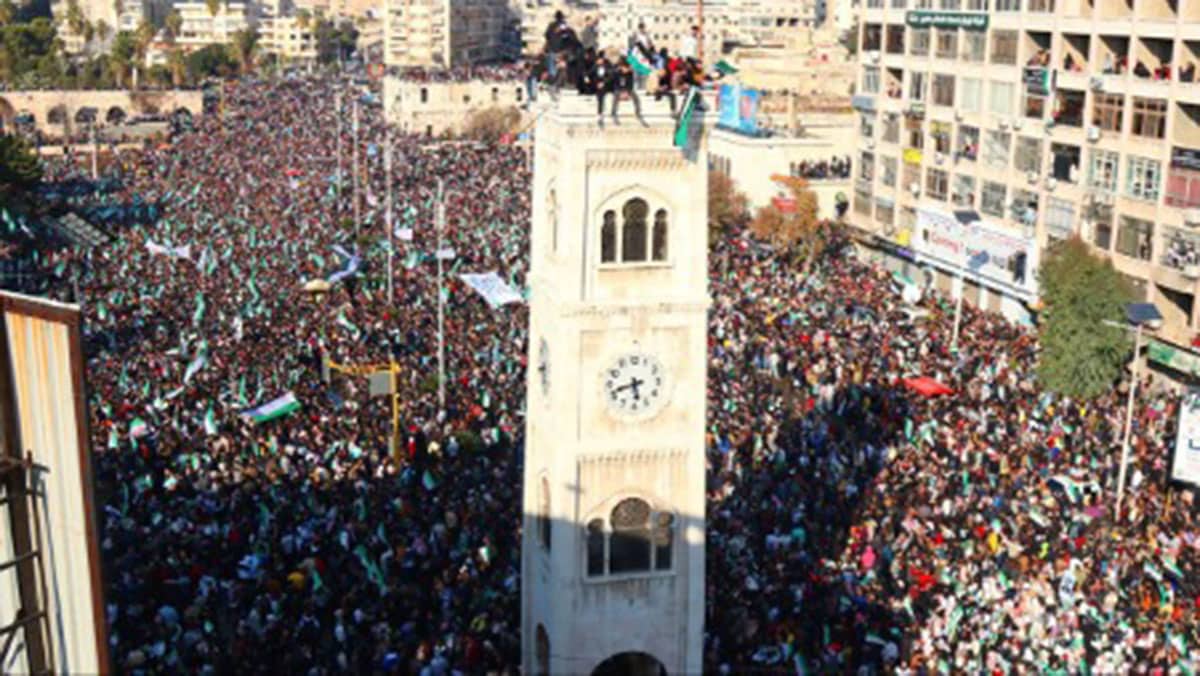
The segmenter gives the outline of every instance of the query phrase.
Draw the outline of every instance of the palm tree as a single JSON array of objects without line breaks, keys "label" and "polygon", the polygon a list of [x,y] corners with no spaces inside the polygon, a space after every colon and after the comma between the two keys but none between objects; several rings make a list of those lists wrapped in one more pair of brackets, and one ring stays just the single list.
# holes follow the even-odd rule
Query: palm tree
[{"label": "palm tree", "polygon": [[17,10],[16,6],[9,0],[3,0],[0,4],[0,27],[6,26],[15,19]]},{"label": "palm tree", "polygon": [[176,10],[172,10],[167,16],[165,20],[165,25],[167,29],[169,41],[174,42],[176,38],[180,35],[183,23],[183,19],[180,13]]},{"label": "palm tree", "polygon": [[111,27],[102,18],[96,22],[95,29],[95,34],[101,42],[105,42],[112,33]]},{"label": "palm tree", "polygon": [[253,60],[259,38],[258,33],[254,28],[238,30],[232,37],[232,44],[234,51],[234,55],[241,65],[243,75],[252,72],[254,63]]},{"label": "palm tree", "polygon": [[295,18],[297,26],[302,30],[307,30],[311,22],[312,16],[310,12],[306,9],[302,9],[297,11]]},{"label": "palm tree", "polygon": [[204,0],[211,17],[215,18],[220,11],[221,7],[221,0]]},{"label": "palm tree", "polygon": [[133,68],[140,72],[145,65],[148,48],[155,36],[156,30],[152,24],[144,18],[139,24],[134,34]]},{"label": "palm tree", "polygon": [[174,48],[167,54],[167,66],[171,74],[172,83],[176,87],[182,86],[185,82],[187,77],[187,60],[186,56],[182,50],[178,48]]}]

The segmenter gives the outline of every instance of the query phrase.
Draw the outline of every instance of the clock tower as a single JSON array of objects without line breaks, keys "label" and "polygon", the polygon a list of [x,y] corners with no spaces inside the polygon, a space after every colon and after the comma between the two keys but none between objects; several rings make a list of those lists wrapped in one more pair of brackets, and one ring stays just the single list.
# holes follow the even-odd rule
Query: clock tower
[{"label": "clock tower", "polygon": [[[539,117],[536,130],[531,242],[531,284],[522,553],[522,651],[526,674],[698,674],[702,669],[705,598],[705,426],[707,343],[707,172],[704,134],[695,135],[690,153],[673,147],[674,120],[666,103],[643,99],[643,122],[628,113],[620,124],[597,125],[594,98],[566,94]],[[698,112],[693,123],[701,128],[705,121]]]}]

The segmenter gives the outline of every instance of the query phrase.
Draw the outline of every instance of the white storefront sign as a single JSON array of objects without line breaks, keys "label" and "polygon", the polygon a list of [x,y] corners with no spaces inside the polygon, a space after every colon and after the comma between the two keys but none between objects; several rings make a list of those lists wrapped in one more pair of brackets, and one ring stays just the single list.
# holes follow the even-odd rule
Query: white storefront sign
[{"label": "white storefront sign", "polygon": [[1036,240],[1007,232],[1002,228],[977,220],[965,223],[955,214],[935,209],[919,208],[917,212],[916,234],[911,245],[920,258],[958,274],[965,274],[1005,294],[1030,302],[1037,298],[1037,285],[1035,276],[1037,261]]},{"label": "white storefront sign", "polygon": [[1193,391],[1181,400],[1176,445],[1171,470],[1171,479],[1200,486],[1200,393]]}]

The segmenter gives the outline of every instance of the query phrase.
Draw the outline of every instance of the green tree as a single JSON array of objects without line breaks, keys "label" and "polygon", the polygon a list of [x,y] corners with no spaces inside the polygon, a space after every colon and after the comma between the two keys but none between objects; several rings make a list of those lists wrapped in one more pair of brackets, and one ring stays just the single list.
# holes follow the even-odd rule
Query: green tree
[{"label": "green tree", "polygon": [[167,55],[167,67],[170,73],[172,85],[176,87],[180,87],[186,83],[188,74],[188,65],[187,56],[180,48],[176,47],[170,50]]},{"label": "green tree", "polygon": [[211,16],[215,18],[220,11],[221,7],[221,0],[205,0],[206,6]]},{"label": "green tree", "polygon": [[121,31],[116,34],[110,52],[109,65],[115,84],[119,87],[125,86],[138,52],[138,40],[134,33],[129,31]]},{"label": "green tree", "polygon": [[502,135],[515,132],[520,121],[520,111],[514,107],[501,107],[497,106],[478,111],[471,115],[464,128],[464,136],[478,140],[493,143],[498,142]]},{"label": "green tree", "polygon": [[27,141],[15,135],[0,135],[0,204],[14,206],[21,209],[27,209],[35,205],[29,192],[42,180],[42,169],[36,153]]},{"label": "green tree", "polygon": [[253,71],[254,63],[254,56],[260,36],[256,29],[248,28],[236,31],[232,37],[231,44],[233,51],[233,55],[240,65],[243,74],[247,74]]},{"label": "green tree", "polygon": [[8,25],[16,20],[18,13],[16,5],[10,0],[2,0],[0,3],[0,28]]},{"label": "green tree", "polygon": [[1114,268],[1111,262],[1092,253],[1086,243],[1077,237],[1051,248],[1041,265],[1039,279],[1044,307],[1040,318],[1039,333],[1041,349],[1038,366],[1039,379],[1046,388],[1074,398],[1088,399],[1104,392],[1119,378],[1130,355],[1129,335],[1124,330],[1107,325],[1106,321],[1123,323],[1123,306],[1134,296],[1131,286]]},{"label": "green tree", "polygon": [[178,10],[172,10],[166,17],[165,22],[165,26],[167,30],[167,39],[173,43],[181,34],[183,22],[183,18]]},{"label": "green tree", "polygon": [[321,18],[317,22],[314,31],[314,36],[317,47],[317,59],[320,64],[329,64],[338,62],[340,54],[343,58],[353,53],[357,43],[358,32],[351,21],[344,21],[340,24],[335,24],[331,21]]},{"label": "green tree", "polygon": [[708,216],[710,241],[715,241],[736,227],[745,225],[749,220],[749,205],[747,196],[739,190],[734,180],[725,173],[710,170],[708,174]]},{"label": "green tree", "polygon": [[295,18],[297,26],[302,30],[307,30],[311,24],[312,16],[310,12],[306,9],[301,9],[296,12]]},{"label": "green tree", "polygon": [[101,19],[96,22],[95,30],[96,37],[102,42],[106,42],[112,33],[112,29],[106,21]]},{"label": "green tree", "polygon": [[210,44],[201,49],[191,53],[187,57],[187,69],[189,78],[194,81],[198,81],[208,77],[226,77],[236,72],[237,65],[230,55],[226,46],[219,44]]},{"label": "green tree", "polygon": [[801,255],[805,271],[822,252],[826,241],[825,225],[818,217],[818,200],[805,179],[791,176],[775,175],[771,178],[784,188],[786,202],[773,202],[759,209],[750,225],[751,231],[758,237],[771,243],[777,252],[786,256]]}]

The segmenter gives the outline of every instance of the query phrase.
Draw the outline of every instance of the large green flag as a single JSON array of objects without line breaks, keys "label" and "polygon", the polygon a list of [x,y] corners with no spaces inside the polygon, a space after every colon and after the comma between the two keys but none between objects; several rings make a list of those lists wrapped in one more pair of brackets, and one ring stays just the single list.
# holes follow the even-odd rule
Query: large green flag
[{"label": "large green flag", "polygon": [[674,146],[680,148],[687,148],[689,145],[691,124],[698,104],[700,94],[698,88],[690,87],[686,95],[677,121],[674,134]]}]

